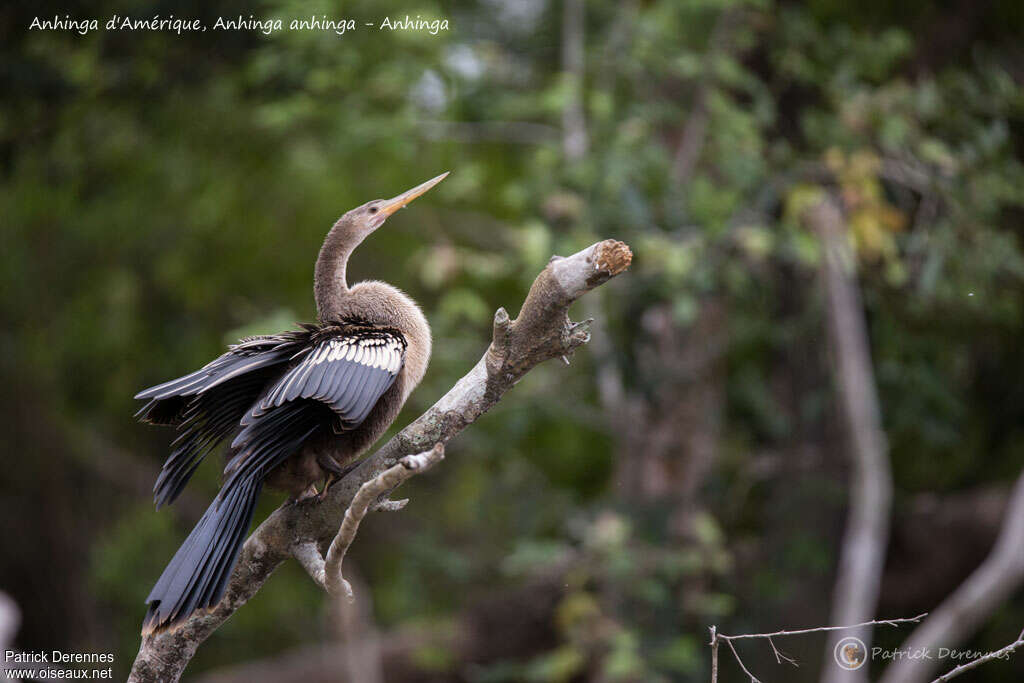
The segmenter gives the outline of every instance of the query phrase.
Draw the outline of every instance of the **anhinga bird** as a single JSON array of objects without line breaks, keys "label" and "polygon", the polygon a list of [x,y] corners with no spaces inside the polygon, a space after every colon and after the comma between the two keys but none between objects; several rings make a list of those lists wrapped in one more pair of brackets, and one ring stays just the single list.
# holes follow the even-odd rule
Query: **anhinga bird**
[{"label": "anhinga bird", "polygon": [[156,507],[173,502],[205,455],[226,437],[233,435],[221,490],[164,571],[147,598],[148,608],[142,633],[160,631],[184,620],[197,609],[213,608],[223,596],[253,515],[255,502],[263,484],[288,491],[296,501],[316,494],[316,483],[324,481],[324,489],[352,468],[347,467],[382,435],[424,375],[432,348],[429,325],[416,303],[397,288],[380,281],[366,281],[348,287],[345,270],[352,251],[395,212],[446,178],[447,172],[389,200],[374,200],[344,214],[327,234],[316,262],[314,292],[319,321],[298,331],[246,338],[198,371],[140,392],[135,398],[150,400],[136,415],[149,423],[176,426],[180,433],[154,487]]}]

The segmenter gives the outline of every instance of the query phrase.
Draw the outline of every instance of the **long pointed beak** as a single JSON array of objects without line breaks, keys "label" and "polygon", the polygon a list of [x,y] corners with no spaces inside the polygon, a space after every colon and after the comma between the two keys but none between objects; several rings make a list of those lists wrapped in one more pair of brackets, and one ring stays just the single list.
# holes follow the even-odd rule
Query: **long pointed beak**
[{"label": "long pointed beak", "polygon": [[393,198],[386,200],[380,208],[380,210],[386,218],[391,215],[412,201],[424,194],[435,186],[448,176],[450,172],[445,172]]}]

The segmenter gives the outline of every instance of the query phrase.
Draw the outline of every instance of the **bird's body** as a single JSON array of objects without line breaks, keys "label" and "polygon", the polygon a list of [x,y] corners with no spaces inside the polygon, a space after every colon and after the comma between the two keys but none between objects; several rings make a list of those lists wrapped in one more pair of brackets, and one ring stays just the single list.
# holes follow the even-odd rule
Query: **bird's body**
[{"label": "bird's body", "polygon": [[[349,330],[392,330],[405,341],[404,362],[390,387],[382,393],[356,430],[324,430],[306,441],[298,455],[288,459],[267,476],[266,483],[272,488],[288,492],[295,500],[305,497],[312,486],[334,475],[338,475],[382,435],[394,420],[411,392],[419,383],[425,373],[431,352],[431,337],[429,325],[417,305],[401,291],[383,282],[369,281],[355,285],[335,316],[336,321],[349,321]],[[396,306],[381,306],[381,302],[398,302]],[[230,472],[233,460],[228,463],[226,474]]]},{"label": "bird's body", "polygon": [[154,487],[157,507],[174,501],[204,456],[220,442],[232,437],[221,491],[163,572],[149,596],[144,632],[158,631],[184,621],[194,610],[214,607],[222,598],[253,514],[256,498],[264,485],[286,491],[297,501],[315,494],[318,482],[330,482],[345,475],[350,465],[384,433],[426,371],[431,351],[430,326],[412,298],[385,282],[366,281],[349,288],[344,276],[350,252],[391,214],[441,181],[446,173],[391,200],[376,200],[345,214],[328,233],[317,261],[314,290],[320,322],[297,331],[245,339],[196,372],[151,388],[135,396],[149,401],[138,414],[150,423],[176,426],[180,433]]}]

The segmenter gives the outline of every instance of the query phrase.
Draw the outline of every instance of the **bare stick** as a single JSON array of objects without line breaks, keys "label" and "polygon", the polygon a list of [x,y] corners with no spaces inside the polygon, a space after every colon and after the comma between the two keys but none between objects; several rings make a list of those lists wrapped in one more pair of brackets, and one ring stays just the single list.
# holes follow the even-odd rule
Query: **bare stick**
[{"label": "bare stick", "polygon": [[711,683],[717,683],[718,677],[718,648],[717,629],[715,625],[710,626],[711,639],[710,643],[712,655],[711,668]]},{"label": "bare stick", "polygon": [[395,465],[361,486],[346,510],[342,523],[330,546],[326,559],[320,552],[317,543],[308,540],[294,544],[291,550],[292,555],[318,585],[331,595],[344,598],[351,603],[355,600],[351,584],[343,578],[342,563],[345,555],[355,538],[360,523],[370,509],[400,509],[407,501],[385,501],[391,505],[382,505],[380,499],[413,475],[424,471],[444,458],[444,445],[438,442],[430,451],[404,457]]},{"label": "bare stick", "polygon": [[726,642],[733,654],[735,659],[740,667],[749,678],[752,683],[759,683],[759,680],[746,668],[733,644],[731,639],[726,639]]},{"label": "bare stick", "polygon": [[332,595],[344,595],[351,602],[354,598],[350,583],[343,578],[342,567],[344,556],[354,540],[360,523],[370,508],[379,497],[386,494],[415,474],[423,472],[444,458],[444,445],[438,442],[430,451],[404,457],[399,463],[385,471],[372,480],[362,485],[347,509],[342,523],[329,549],[325,562],[325,578],[324,587]]},{"label": "bare stick", "polygon": [[931,683],[943,683],[952,679],[960,675],[989,661],[1006,658],[1017,649],[1024,645],[1024,631],[1023,629],[1016,641],[997,651],[991,652],[970,662],[961,665],[935,679]]},{"label": "bare stick", "polygon": [[[567,309],[579,297],[628,269],[633,255],[624,243],[606,239],[568,257],[554,257],[536,278],[515,321],[502,309],[495,315],[495,337],[479,362],[427,411],[363,461],[351,474],[331,487],[325,499],[281,507],[268,517],[246,541],[222,602],[208,613],[197,613],[173,630],[143,637],[129,680],[133,682],[176,682],[202,642],[238,609],[254,596],[283,560],[296,556],[295,549],[311,542],[318,548],[336,537],[345,513],[361,487],[407,456],[420,453],[450,440],[495,405],[508,390],[529,371],[546,360],[567,356],[589,339],[586,323],[571,323]],[[316,564],[308,545],[297,553],[307,570]]]},{"label": "bare stick", "polygon": [[779,651],[770,635],[767,639],[772,649],[778,664],[780,664],[784,661],[791,664],[795,667],[799,668],[799,665],[796,660]]},{"label": "bare stick", "polygon": [[[903,647],[909,650],[955,646],[974,633],[984,620],[1008,598],[1024,581],[1024,473],[1014,487],[999,536],[992,551],[982,564],[948,597],[935,609],[927,620],[913,632]],[[930,679],[935,670],[936,659],[900,659],[892,663],[885,671],[881,683],[922,683]]]},{"label": "bare stick", "polygon": [[[892,478],[885,436],[883,432],[865,321],[854,271],[854,258],[847,247],[846,227],[838,207],[831,197],[827,196],[805,213],[806,221],[818,234],[823,249],[822,270],[827,293],[828,329],[842,413],[849,439],[852,468],[848,519],[842,543],[832,607],[832,621],[839,623],[862,621],[874,612],[877,601],[889,531],[889,517],[892,493]],[[867,680],[867,667],[853,672],[826,666],[822,673],[822,683],[854,683]],[[871,631],[861,628],[856,635],[870,651]]]},{"label": "bare stick", "polygon": [[759,681],[745,666],[738,654],[732,641],[744,639],[763,639],[767,640],[779,665],[784,661],[798,667],[796,660],[779,651],[773,641],[774,637],[798,635],[811,633],[862,628],[881,625],[897,627],[901,624],[920,622],[928,613],[923,613],[914,617],[867,621],[855,624],[843,626],[830,626],[791,630],[783,630],[767,633],[727,635],[718,633],[716,625],[711,626],[712,674],[711,683],[717,683],[718,663],[718,641],[725,641],[732,652],[737,663],[752,681]]},{"label": "bare stick", "polygon": [[901,624],[912,623],[919,623],[928,613],[923,613],[914,617],[867,621],[845,626],[830,626],[793,630],[784,630],[768,633],[729,635],[718,634],[718,639],[731,640],[761,638],[769,639],[773,637],[796,635],[818,632],[853,629],[882,625],[887,626],[897,627]]}]

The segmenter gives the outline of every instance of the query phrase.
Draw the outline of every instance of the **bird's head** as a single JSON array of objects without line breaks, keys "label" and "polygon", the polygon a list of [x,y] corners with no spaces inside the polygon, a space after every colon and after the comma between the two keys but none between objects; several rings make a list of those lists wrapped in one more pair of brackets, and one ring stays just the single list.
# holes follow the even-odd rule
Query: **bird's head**
[{"label": "bird's head", "polygon": [[347,240],[353,247],[382,225],[391,215],[425,193],[443,180],[450,173],[446,172],[389,199],[380,199],[369,201],[363,205],[349,211],[338,220],[338,227],[343,229],[346,234]]},{"label": "bird's head", "polygon": [[327,320],[335,318],[342,301],[349,291],[346,279],[347,262],[353,250],[369,235],[382,225],[391,215],[435,186],[447,176],[446,172],[390,199],[371,201],[344,214],[334,225],[325,238],[316,263],[314,278],[314,293],[320,320]]}]

